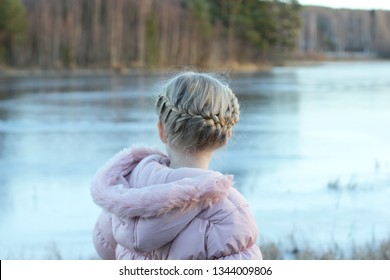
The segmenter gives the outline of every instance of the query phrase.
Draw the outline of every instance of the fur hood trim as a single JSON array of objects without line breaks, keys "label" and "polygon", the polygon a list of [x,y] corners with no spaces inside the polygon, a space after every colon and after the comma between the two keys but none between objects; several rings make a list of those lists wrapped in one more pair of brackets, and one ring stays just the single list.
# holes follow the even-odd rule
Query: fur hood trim
[{"label": "fur hood trim", "polygon": [[168,157],[158,150],[144,147],[132,147],[123,150],[117,154],[99,169],[96,174],[91,185],[91,194],[95,203],[103,208],[119,217],[127,218],[136,217],[155,217],[167,214],[173,211],[187,212],[197,208],[203,209],[219,201],[225,197],[229,189],[233,184],[233,176],[226,176],[214,171],[205,171],[205,173],[191,178],[187,178],[169,183],[156,184],[142,188],[135,188],[129,184],[126,178],[142,159],[151,155],[158,155],[158,162],[167,165],[169,161]]}]

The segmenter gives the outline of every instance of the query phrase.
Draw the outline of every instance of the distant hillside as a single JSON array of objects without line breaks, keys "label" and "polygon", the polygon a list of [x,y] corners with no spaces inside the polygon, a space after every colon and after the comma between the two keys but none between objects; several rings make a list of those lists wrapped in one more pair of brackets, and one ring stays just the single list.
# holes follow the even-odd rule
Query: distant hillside
[{"label": "distant hillside", "polygon": [[358,53],[383,57],[390,57],[390,11],[376,10],[362,10],[334,9],[322,7],[310,6],[303,6],[301,13],[302,24],[299,39],[298,48],[301,54],[336,53]]}]

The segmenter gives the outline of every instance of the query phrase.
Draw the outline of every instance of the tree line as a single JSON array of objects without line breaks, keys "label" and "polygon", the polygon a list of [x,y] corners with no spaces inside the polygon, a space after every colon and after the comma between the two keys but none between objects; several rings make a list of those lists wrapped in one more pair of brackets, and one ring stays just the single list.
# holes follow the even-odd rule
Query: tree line
[{"label": "tree line", "polygon": [[215,67],[227,65],[231,63],[259,63],[288,53],[295,48],[300,25],[300,5],[294,0],[164,0],[0,0],[0,65],[17,67],[60,68],[144,67],[159,68],[175,65],[195,65],[201,67]]},{"label": "tree line", "polygon": [[302,23],[300,37],[299,50],[304,53],[322,53],[326,52],[339,53],[363,53],[372,54],[381,57],[390,57],[390,11],[378,10],[360,10],[338,9],[333,9],[321,7],[309,6],[303,9],[301,13]]}]

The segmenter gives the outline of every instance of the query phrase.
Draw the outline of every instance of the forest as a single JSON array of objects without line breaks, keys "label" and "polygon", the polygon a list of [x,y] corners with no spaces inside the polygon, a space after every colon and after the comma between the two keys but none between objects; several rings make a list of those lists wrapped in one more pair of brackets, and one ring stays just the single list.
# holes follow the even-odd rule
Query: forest
[{"label": "forest", "polygon": [[340,9],[334,9],[322,7],[306,6],[301,11],[301,28],[298,47],[299,52],[307,54],[329,53],[340,54],[344,53],[350,54],[357,53],[380,57],[381,58],[390,58],[390,11],[380,10],[362,10]]},{"label": "forest", "polygon": [[192,65],[200,67],[220,67],[250,63],[262,63],[281,58],[296,48],[300,25],[300,4],[295,0],[276,1],[242,0],[64,0],[0,0],[0,66],[18,68],[60,69],[75,68],[162,68],[174,65]]}]

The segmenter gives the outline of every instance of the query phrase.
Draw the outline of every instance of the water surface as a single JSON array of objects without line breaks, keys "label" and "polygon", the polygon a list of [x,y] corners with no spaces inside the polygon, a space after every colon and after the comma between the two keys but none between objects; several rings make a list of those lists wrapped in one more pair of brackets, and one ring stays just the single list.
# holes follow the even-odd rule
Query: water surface
[{"label": "water surface", "polygon": [[[274,68],[270,73],[232,74],[231,84],[242,105],[241,119],[229,144],[218,152],[212,162],[211,168],[235,175],[236,186],[248,200],[255,214],[259,228],[259,243],[275,242],[281,246],[289,247],[292,243],[302,246],[308,245],[320,251],[335,245],[346,250],[353,245],[379,242],[390,235],[388,204],[390,195],[390,95],[389,62],[349,62],[345,63],[328,63],[315,66]],[[74,259],[96,257],[91,241],[91,231],[100,209],[92,202],[89,193],[89,183],[96,169],[116,152],[134,143],[142,143],[164,148],[158,139],[153,103],[159,86],[165,75],[71,74],[67,75],[47,75],[0,78],[0,222],[2,226],[0,233],[0,258],[33,259],[61,258]]]}]

